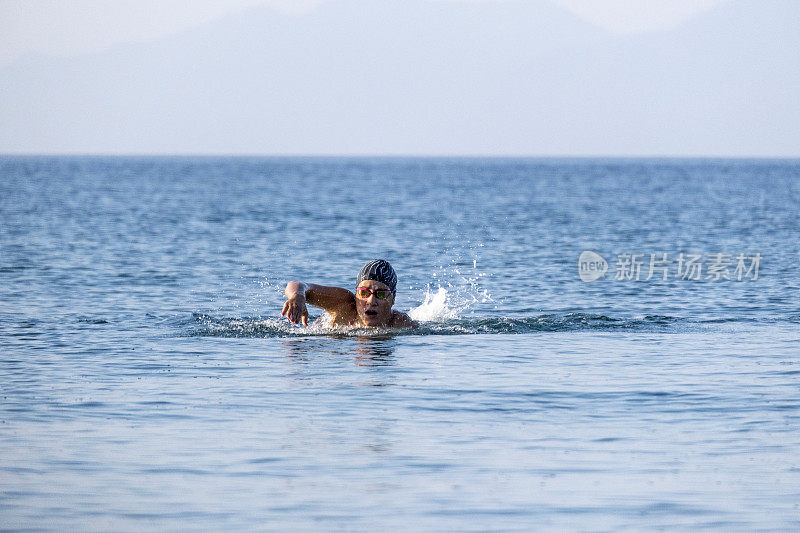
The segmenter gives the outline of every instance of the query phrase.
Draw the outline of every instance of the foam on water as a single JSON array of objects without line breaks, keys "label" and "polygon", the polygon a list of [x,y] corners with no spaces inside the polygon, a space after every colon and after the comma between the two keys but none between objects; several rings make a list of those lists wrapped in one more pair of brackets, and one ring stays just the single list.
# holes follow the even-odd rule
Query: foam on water
[{"label": "foam on water", "polygon": [[419,325],[415,328],[367,328],[359,326],[332,326],[330,316],[325,313],[317,317],[311,316],[308,327],[292,324],[282,317],[217,317],[209,313],[194,313],[191,322],[179,324],[189,336],[236,337],[304,337],[327,336],[359,337],[364,336],[433,335],[512,334],[527,334],[541,332],[587,331],[603,331],[622,330],[644,332],[683,332],[700,329],[710,325],[708,320],[693,320],[672,316],[652,314],[627,317],[616,317],[598,313],[586,313],[578,312],[498,317],[477,316],[470,309],[475,303],[484,302],[490,297],[471,282],[458,285],[451,284],[451,291],[439,286],[435,289],[427,288],[422,303],[407,312]]},{"label": "foam on water", "polygon": [[583,313],[549,314],[522,317],[446,318],[453,311],[444,304],[438,308],[436,303],[430,303],[418,316],[425,316],[427,320],[421,319],[417,328],[402,328],[330,327],[327,315],[317,318],[307,327],[294,325],[280,318],[246,317],[242,318],[226,317],[219,318],[206,314],[194,314],[191,321],[185,325],[184,334],[191,336],[230,337],[266,337],[351,336],[514,334],[525,334],[541,332],[586,331],[605,331],[622,330],[644,332],[683,332],[705,328],[703,323],[669,316],[651,315],[635,318],[610,317],[606,315]]},{"label": "foam on water", "polygon": [[428,289],[425,296],[423,303],[409,311],[409,316],[416,321],[421,322],[439,322],[450,319],[454,319],[459,317],[459,313],[463,308],[449,306],[447,298],[448,294],[445,288],[439,287],[437,291],[433,292]]}]

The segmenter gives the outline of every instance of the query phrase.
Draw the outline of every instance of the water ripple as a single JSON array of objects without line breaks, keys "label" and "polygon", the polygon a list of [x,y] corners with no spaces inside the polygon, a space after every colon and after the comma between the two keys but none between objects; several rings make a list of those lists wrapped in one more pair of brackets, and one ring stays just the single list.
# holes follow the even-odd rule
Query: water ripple
[{"label": "water ripple", "polygon": [[685,332],[691,328],[700,328],[703,323],[677,317],[654,315],[631,318],[620,318],[597,314],[578,313],[552,314],[518,318],[462,318],[439,321],[421,322],[418,328],[408,329],[370,329],[358,327],[326,327],[324,319],[318,319],[306,328],[293,325],[282,319],[255,317],[216,317],[206,314],[194,313],[190,319],[179,324],[183,335],[203,337],[268,337],[358,336],[509,334],[524,334],[542,332],[599,331],[666,332]]}]

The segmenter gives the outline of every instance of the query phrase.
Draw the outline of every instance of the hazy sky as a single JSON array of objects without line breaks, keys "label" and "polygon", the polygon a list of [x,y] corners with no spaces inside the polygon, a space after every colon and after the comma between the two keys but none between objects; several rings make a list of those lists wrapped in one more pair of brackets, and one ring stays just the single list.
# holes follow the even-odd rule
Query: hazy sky
[{"label": "hazy sky", "polygon": [[[305,13],[327,0],[170,0],[0,0],[0,66],[31,53],[69,55],[94,51],[117,43],[144,41],[169,35],[257,5],[268,5],[287,13]],[[690,17],[728,0],[550,0],[591,22],[616,33],[634,33],[668,28]],[[440,0],[454,2],[499,0]]]},{"label": "hazy sky", "polygon": [[798,157],[800,152],[800,0],[15,0],[0,0],[0,153],[327,154],[339,154]]}]

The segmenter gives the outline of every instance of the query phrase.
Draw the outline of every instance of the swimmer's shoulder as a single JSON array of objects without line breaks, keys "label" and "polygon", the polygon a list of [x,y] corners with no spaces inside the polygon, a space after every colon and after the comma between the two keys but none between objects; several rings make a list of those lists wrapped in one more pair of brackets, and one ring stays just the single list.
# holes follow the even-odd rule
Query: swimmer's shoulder
[{"label": "swimmer's shoulder", "polygon": [[331,318],[331,325],[336,326],[351,326],[359,324],[358,315],[354,305],[352,309],[346,308],[341,308],[335,311],[327,311]]},{"label": "swimmer's shoulder", "polygon": [[392,310],[392,317],[390,326],[397,328],[404,328],[406,327],[417,328],[418,326],[417,322],[410,318],[410,316],[405,313],[396,310]]}]

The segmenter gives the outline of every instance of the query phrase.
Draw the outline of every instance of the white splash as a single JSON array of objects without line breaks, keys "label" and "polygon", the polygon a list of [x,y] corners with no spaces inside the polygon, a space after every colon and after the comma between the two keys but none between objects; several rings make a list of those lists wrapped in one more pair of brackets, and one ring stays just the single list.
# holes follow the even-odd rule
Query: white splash
[{"label": "white splash", "polygon": [[428,288],[423,303],[417,307],[409,311],[409,316],[414,320],[422,322],[436,321],[440,321],[457,318],[460,310],[459,308],[450,308],[447,301],[447,289],[439,287],[437,292],[433,293]]}]

